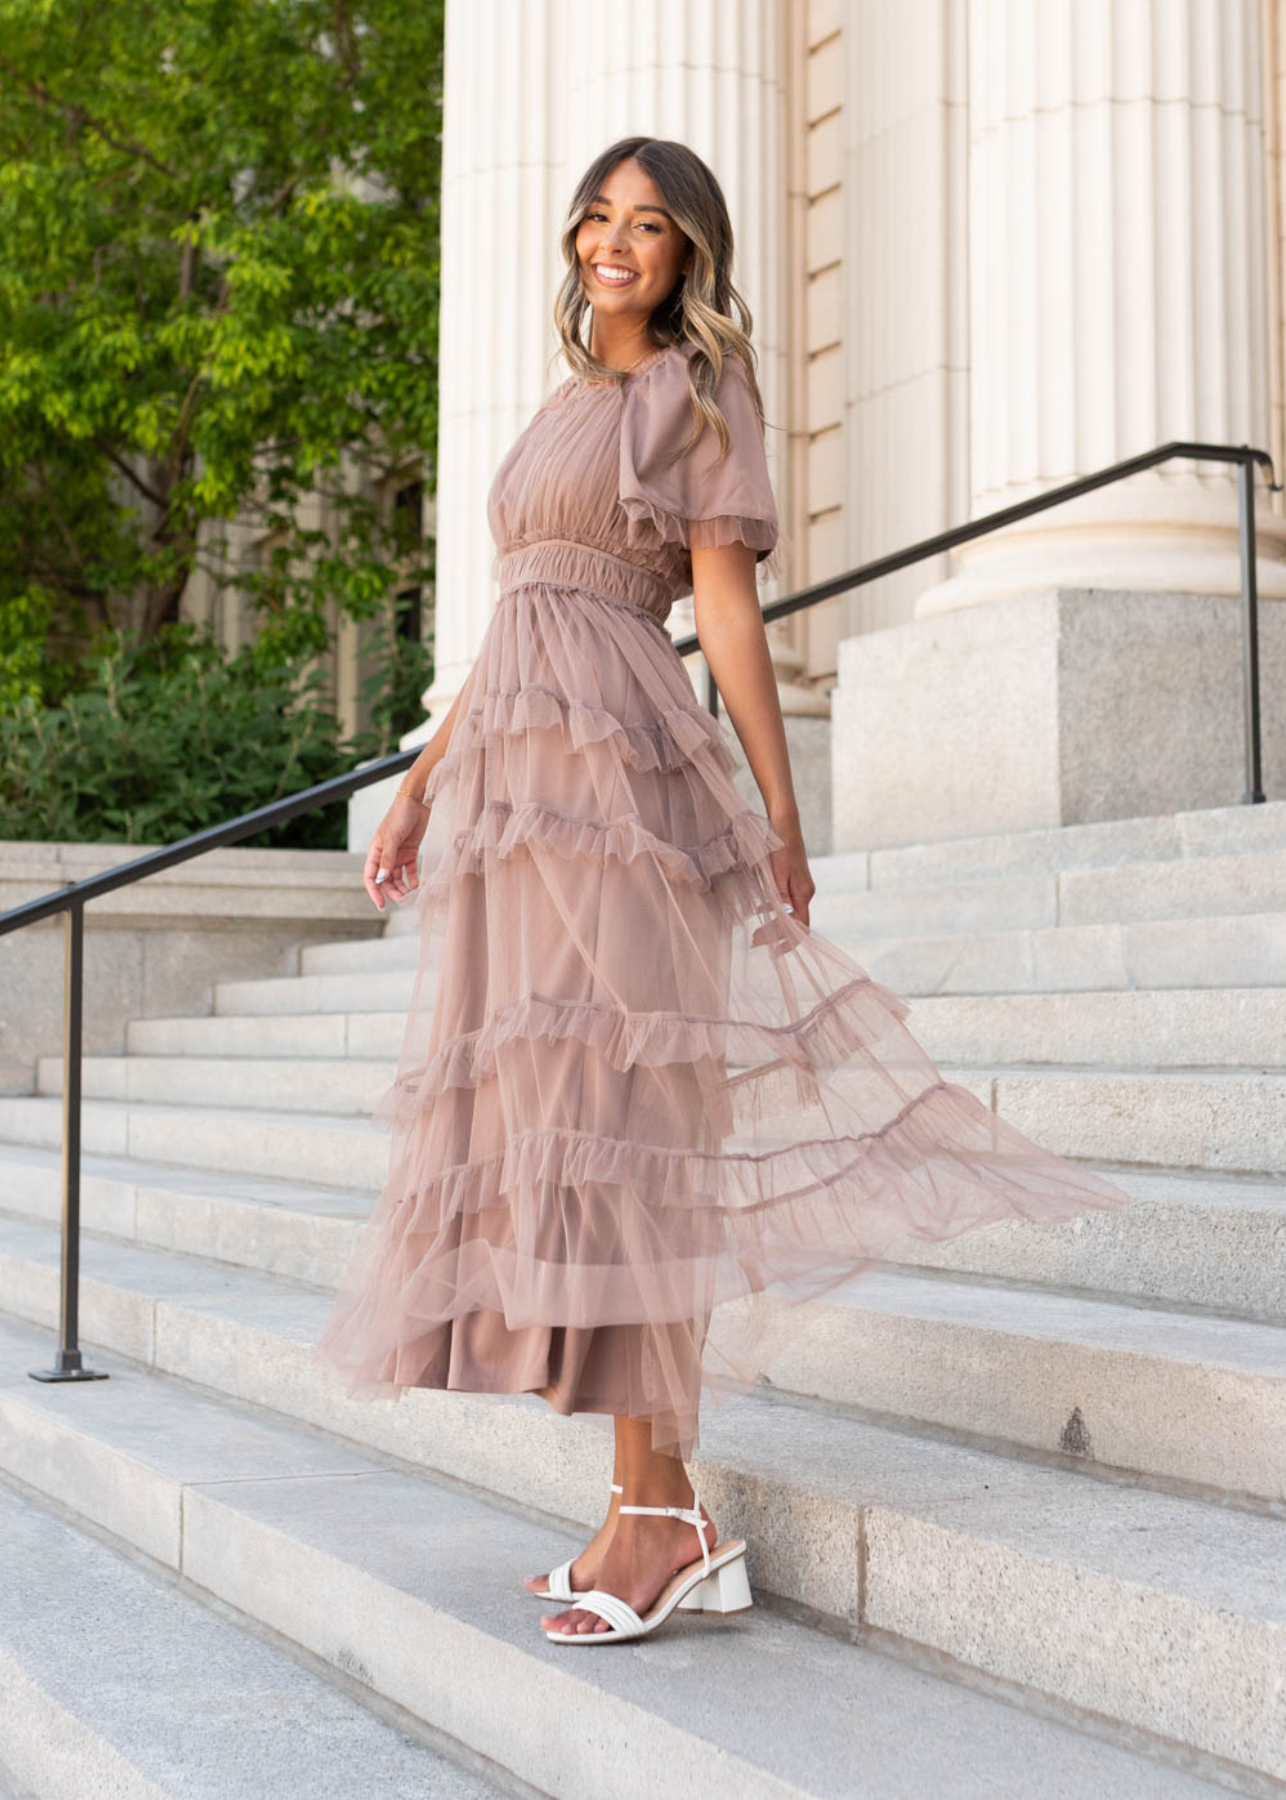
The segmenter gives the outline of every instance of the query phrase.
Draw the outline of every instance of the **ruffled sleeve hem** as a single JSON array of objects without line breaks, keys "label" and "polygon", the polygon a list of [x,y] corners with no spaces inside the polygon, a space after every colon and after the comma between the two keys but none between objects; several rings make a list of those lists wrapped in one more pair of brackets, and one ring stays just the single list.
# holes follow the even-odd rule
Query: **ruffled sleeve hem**
[{"label": "ruffled sleeve hem", "polygon": [[631,520],[651,527],[663,542],[679,544],[690,550],[694,547],[717,547],[739,541],[755,550],[757,563],[771,563],[770,573],[778,573],[780,533],[776,519],[729,514],[692,518],[664,509],[642,495],[621,498],[621,504]]},{"label": "ruffled sleeve hem", "polygon": [[744,365],[737,358],[728,357],[716,396],[731,433],[727,453],[720,461],[718,437],[708,425],[693,448],[677,459],[672,453],[691,434],[692,413],[686,356],[677,349],[660,357],[625,393],[620,440],[619,502],[630,523],[630,542],[642,542],[648,535],[690,549],[739,542],[753,548],[762,575],[780,573],[781,532],[760,426]]}]

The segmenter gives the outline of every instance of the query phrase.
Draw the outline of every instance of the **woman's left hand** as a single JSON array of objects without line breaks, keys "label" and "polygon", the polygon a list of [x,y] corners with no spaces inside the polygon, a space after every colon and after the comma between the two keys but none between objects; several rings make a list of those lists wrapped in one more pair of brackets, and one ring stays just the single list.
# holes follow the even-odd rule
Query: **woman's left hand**
[{"label": "woman's left hand", "polygon": [[774,831],[786,841],[784,847],[771,853],[770,864],[780,899],[802,926],[808,927],[810,902],[816,890],[810,871],[798,814],[787,818],[768,817]]}]

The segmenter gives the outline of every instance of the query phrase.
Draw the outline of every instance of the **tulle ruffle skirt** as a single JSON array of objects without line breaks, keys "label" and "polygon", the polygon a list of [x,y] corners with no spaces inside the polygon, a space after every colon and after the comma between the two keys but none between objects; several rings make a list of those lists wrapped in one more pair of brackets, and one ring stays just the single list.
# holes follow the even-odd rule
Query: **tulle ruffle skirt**
[{"label": "tulle ruffle skirt", "polygon": [[432,809],[413,896],[421,946],[397,1073],[375,1116],[392,1133],[387,1182],[361,1234],[316,1350],[354,1397],[396,1396],[410,1387],[539,1394],[558,1410],[649,1418],[655,1447],[687,1456],[697,1447],[700,1404],[744,1392],[760,1378],[791,1331],[796,1305],[825,1295],[910,1239],[941,1241],[1002,1218],[1045,1222],[1129,1202],[1122,1189],[1027,1140],[961,1086],[943,1079],[905,1025],[909,1005],[783,907],[770,862],[782,839],[735,788],[726,728],[700,704],[665,628],[644,609],[568,584],[529,582],[501,595],[468,678],[448,750],[428,782]]}]

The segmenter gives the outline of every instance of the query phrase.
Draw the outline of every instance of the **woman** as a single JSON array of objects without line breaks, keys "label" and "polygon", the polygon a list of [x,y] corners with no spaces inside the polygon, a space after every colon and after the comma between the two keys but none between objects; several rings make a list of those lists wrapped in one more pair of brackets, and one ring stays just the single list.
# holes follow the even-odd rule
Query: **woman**
[{"label": "woman", "polygon": [[[364,879],[376,906],[413,895],[422,930],[420,960],[397,1078],[376,1115],[394,1130],[389,1176],[317,1348],[360,1397],[420,1386],[496,1394],[534,1391],[559,1411],[613,1416],[616,1466],[605,1522],[579,1556],[526,1585],[534,1594],[576,1604],[541,1615],[555,1642],[603,1642],[650,1631],[678,1605],[736,1610],[750,1604],[741,1539],[724,1544],[686,1476],[703,1389],[722,1400],[755,1382],[798,1301],[818,1296],[911,1236],[938,1240],[1004,1217],[1051,1220],[1128,1203],[1121,1189],[1033,1144],[938,1072],[903,1023],[909,1007],[808,926],[810,877],[755,579],[781,550],[745,308],[730,279],[733,237],[720,185],[702,160],[676,142],[630,137],[600,154],[577,187],[562,242],[569,267],[555,313],[570,376],[552,392],[500,463],[487,500],[501,594],[461,693],[412,768],[371,843]],[[761,814],[739,795],[725,729],[699,702],[663,622],[674,600],[692,591],[699,638],[765,803]],[[418,883],[416,861],[430,831],[440,837],[432,876]]]}]

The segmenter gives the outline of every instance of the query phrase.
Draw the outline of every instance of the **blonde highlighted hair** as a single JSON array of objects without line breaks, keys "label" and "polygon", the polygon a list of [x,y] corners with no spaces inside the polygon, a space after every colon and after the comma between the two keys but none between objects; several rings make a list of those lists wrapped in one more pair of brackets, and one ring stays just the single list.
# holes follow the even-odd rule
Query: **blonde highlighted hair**
[{"label": "blonde highlighted hair", "polygon": [[734,233],[720,183],[709,166],[686,145],[672,140],[636,136],[620,139],[595,157],[575,187],[560,238],[568,270],[555,299],[554,316],[562,353],[573,374],[623,384],[628,371],[610,368],[593,357],[584,343],[585,324],[593,309],[585,291],[575,244],[579,227],[614,166],[628,158],[635,159],[654,183],[677,226],[690,243],[688,262],[668,296],[653,311],[647,324],[651,346],[682,345],[687,350],[694,419],[692,435],[675,453],[679,457],[693,447],[709,423],[720,441],[720,462],[729,449],[729,427],[714,398],[728,357],[742,362],[762,426],[765,413],[756,375],[756,355],[751,343],[752,314],[731,280]]}]

